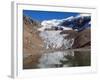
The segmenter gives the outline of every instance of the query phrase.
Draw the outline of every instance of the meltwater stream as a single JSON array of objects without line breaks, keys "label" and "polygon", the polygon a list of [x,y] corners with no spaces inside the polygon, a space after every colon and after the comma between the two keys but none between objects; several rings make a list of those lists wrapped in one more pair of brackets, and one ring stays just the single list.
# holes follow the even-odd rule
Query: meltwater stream
[{"label": "meltwater stream", "polygon": [[[43,39],[44,43],[44,48],[47,49],[52,49],[50,50],[55,49],[66,49],[71,48],[74,41],[74,39],[64,39],[64,36],[67,36],[67,34],[65,35],[61,35],[60,32],[62,31],[58,30],[60,31],[43,31],[40,33],[40,37]],[[74,56],[74,52],[72,51],[53,51],[55,52],[42,53],[44,54],[40,57],[39,61],[38,68],[50,68],[59,67],[70,66],[70,64],[68,64],[62,65],[63,60],[64,61],[68,61],[66,57],[67,55]]]}]

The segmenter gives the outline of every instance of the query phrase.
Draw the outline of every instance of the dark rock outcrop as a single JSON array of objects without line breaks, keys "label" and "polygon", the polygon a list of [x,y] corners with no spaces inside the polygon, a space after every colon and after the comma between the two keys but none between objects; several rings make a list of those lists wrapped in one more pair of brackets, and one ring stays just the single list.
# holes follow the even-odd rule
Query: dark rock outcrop
[{"label": "dark rock outcrop", "polygon": [[79,17],[73,17],[72,19],[63,21],[60,25],[60,26],[69,27],[74,28],[72,29],[77,29],[78,31],[82,31],[88,27],[92,26],[88,23],[91,21],[91,17],[89,16],[81,16]]}]

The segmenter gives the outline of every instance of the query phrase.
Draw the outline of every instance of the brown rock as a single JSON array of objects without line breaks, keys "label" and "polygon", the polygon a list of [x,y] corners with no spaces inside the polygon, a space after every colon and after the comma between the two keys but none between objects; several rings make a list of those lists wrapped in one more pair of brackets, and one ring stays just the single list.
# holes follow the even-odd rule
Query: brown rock
[{"label": "brown rock", "polygon": [[69,35],[65,36],[65,39],[69,39],[74,38],[74,43],[72,47],[73,48],[90,48],[91,42],[91,33],[90,28],[88,28],[84,30],[80,32],[79,32],[72,30],[65,30],[60,33],[61,34],[67,34]]},{"label": "brown rock", "polygon": [[[39,36],[39,31],[38,33],[37,28],[40,26],[36,23],[38,22],[32,21],[27,17],[28,18],[22,18],[24,19],[23,24],[23,66],[24,70],[26,68],[30,68],[34,67],[33,68],[37,65],[35,64],[38,63],[38,59],[40,56],[40,51],[39,50],[43,48],[42,45],[43,45],[43,41],[42,40]],[[32,65],[36,65],[34,66]]]},{"label": "brown rock", "polygon": [[80,32],[78,32],[77,37],[75,39],[74,43],[72,47],[75,48],[81,48],[86,47],[86,48],[90,47],[91,43],[91,32],[89,27],[88,29],[86,29]]}]

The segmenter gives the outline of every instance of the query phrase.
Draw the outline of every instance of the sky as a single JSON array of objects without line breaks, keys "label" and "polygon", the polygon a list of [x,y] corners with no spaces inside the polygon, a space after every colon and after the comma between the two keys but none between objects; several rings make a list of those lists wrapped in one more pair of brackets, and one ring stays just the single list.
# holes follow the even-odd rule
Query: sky
[{"label": "sky", "polygon": [[68,12],[60,12],[46,11],[42,11],[28,10],[23,10],[23,15],[29,16],[30,18],[40,21],[54,19],[63,19],[71,16],[75,16],[79,14],[80,13]]}]

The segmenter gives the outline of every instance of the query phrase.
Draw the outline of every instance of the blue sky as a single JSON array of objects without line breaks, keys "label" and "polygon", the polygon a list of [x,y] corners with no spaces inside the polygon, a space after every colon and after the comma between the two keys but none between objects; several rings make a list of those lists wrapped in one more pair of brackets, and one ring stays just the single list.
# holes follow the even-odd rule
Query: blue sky
[{"label": "blue sky", "polygon": [[66,18],[71,16],[75,16],[79,14],[80,13],[68,12],[60,12],[46,11],[42,11],[28,10],[23,10],[23,14],[32,18],[33,19],[40,21],[54,19],[61,19]]}]

